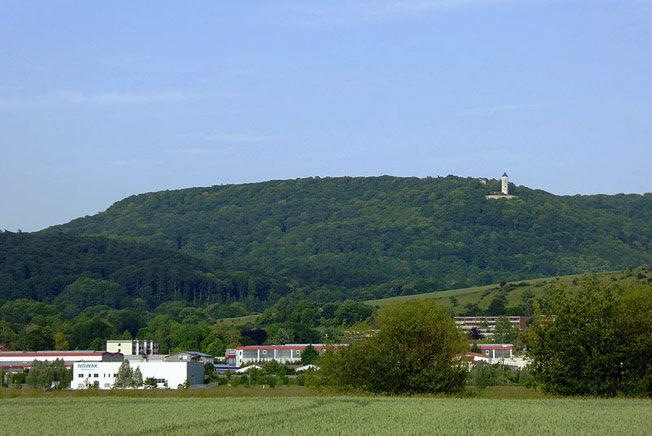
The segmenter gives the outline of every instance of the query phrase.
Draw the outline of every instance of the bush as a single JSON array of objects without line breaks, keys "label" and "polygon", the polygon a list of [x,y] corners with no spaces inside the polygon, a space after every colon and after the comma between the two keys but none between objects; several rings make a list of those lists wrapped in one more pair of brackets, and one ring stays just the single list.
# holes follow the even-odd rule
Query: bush
[{"label": "bush", "polygon": [[432,301],[422,300],[401,304],[389,305],[380,309],[378,315],[379,334],[363,342],[354,343],[347,347],[327,352],[318,362],[321,370],[313,374],[308,374],[307,384],[318,387],[324,386],[342,390],[358,390],[376,393],[401,394],[442,392],[447,393],[460,392],[463,388],[467,374],[466,369],[455,355],[464,350],[465,344],[455,325],[442,308]]},{"label": "bush", "polygon": [[527,338],[528,353],[533,360],[530,372],[545,391],[562,395],[588,395],[605,396],[628,395],[652,395],[652,337],[649,333],[652,329],[652,285],[632,284],[624,288],[617,287],[612,284],[599,284],[595,278],[584,278],[581,288],[572,295],[560,288],[554,291],[544,305],[544,309],[535,314],[536,322],[528,329]]},{"label": "bush", "polygon": [[488,386],[492,384],[492,380],[493,376],[491,367],[487,363],[480,362],[475,365],[472,369],[470,375],[471,383],[479,389],[484,389]]}]

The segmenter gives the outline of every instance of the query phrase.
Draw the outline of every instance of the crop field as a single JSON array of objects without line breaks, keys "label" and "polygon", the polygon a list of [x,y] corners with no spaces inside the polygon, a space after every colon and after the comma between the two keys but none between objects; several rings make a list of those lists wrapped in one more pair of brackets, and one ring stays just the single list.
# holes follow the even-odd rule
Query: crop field
[{"label": "crop field", "polygon": [[618,399],[561,399],[505,400],[430,398],[321,397],[227,398],[140,398],[95,396],[86,398],[24,398],[0,399],[0,420],[3,424],[3,434],[20,435],[157,435],[342,435],[397,434],[420,435],[441,434],[452,435],[485,434],[490,435],[513,434],[544,435],[639,435],[650,434],[652,418],[652,403],[648,400]]}]

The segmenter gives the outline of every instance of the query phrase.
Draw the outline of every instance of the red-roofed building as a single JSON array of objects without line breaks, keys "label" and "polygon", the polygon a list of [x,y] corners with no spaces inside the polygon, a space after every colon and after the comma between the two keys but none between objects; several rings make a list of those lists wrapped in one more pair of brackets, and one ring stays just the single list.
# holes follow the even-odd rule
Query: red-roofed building
[{"label": "red-roofed building", "polygon": [[71,367],[74,363],[81,362],[120,362],[125,359],[122,353],[111,353],[103,351],[86,351],[76,350],[74,351],[8,351],[0,352],[0,368],[4,370],[13,370],[15,371],[30,368],[33,360],[54,362],[57,359],[63,360],[67,367]]}]

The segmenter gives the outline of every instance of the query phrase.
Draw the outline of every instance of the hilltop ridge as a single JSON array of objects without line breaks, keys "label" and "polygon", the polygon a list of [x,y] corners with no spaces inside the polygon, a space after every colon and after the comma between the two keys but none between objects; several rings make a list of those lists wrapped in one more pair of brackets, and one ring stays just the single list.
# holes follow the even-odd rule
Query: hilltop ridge
[{"label": "hilltop ridge", "polygon": [[254,269],[288,278],[305,296],[324,301],[346,298],[369,299],[539,277],[621,269],[652,262],[652,195],[624,195],[558,196],[543,191],[509,184],[509,192],[519,196],[509,202],[488,200],[484,196],[500,189],[500,181],[450,176],[434,178],[381,177],[308,178],[155,192],[131,196],[117,202],[104,212],[47,229],[43,233],[63,232],[78,235],[98,235],[176,250],[233,268]]}]

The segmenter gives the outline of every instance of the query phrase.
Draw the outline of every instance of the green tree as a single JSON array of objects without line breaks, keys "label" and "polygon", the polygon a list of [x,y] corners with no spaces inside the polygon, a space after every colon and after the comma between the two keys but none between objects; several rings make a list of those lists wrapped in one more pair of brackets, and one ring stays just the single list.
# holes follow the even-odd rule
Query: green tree
[{"label": "green tree", "polygon": [[283,329],[282,327],[278,329],[275,339],[275,343],[280,345],[284,345],[288,343],[292,343],[294,339],[293,338],[292,332],[290,332],[284,328]]},{"label": "green tree", "polygon": [[33,360],[30,370],[26,377],[25,382],[30,386],[34,388],[48,389],[53,387],[57,389],[67,388],[72,380],[72,372],[66,368],[63,360],[57,359],[53,362]]},{"label": "green tree", "polygon": [[463,389],[467,373],[466,368],[455,356],[466,348],[465,342],[454,323],[436,303],[430,300],[423,300],[400,304],[384,306],[379,310],[378,319],[379,333],[365,342],[354,343],[335,352],[329,351],[317,363],[322,369],[312,377],[309,383],[313,386],[328,386],[340,390],[359,390],[377,393],[401,394],[412,393],[458,392]]},{"label": "green tree", "polygon": [[149,377],[144,380],[144,387],[148,389],[156,389],[158,385],[156,379],[152,377]]},{"label": "green tree", "polygon": [[343,302],[335,312],[335,316],[337,324],[352,325],[365,320],[370,317],[373,312],[373,308],[361,302],[348,300]]},{"label": "green tree", "polygon": [[483,362],[478,362],[472,367],[470,375],[471,383],[479,389],[484,389],[492,383],[493,372],[491,367],[487,364]]},{"label": "green tree", "polygon": [[67,341],[63,332],[58,331],[54,334],[55,350],[69,350],[70,348],[68,341]]},{"label": "green tree", "polygon": [[518,340],[519,336],[519,331],[518,327],[514,326],[509,320],[506,316],[500,316],[496,321],[494,331],[494,338],[495,342],[499,343],[508,344],[514,344]]},{"label": "green tree", "polygon": [[139,366],[133,372],[133,376],[132,385],[137,388],[142,386],[143,384],[143,378],[142,373]]},{"label": "green tree", "polygon": [[488,315],[492,316],[496,316],[505,315],[507,300],[503,295],[499,295],[494,297],[490,303],[487,311]]},{"label": "green tree", "polygon": [[581,288],[571,292],[559,287],[552,292],[539,313],[535,313],[535,323],[528,329],[526,341],[529,355],[533,359],[531,374],[544,390],[560,395],[596,395],[600,396],[629,395],[652,395],[652,363],[649,358],[652,353],[652,337],[649,333],[652,329],[652,285],[647,284],[617,285],[599,283],[594,277],[584,277]]},{"label": "green tree", "polygon": [[114,383],[114,388],[128,388],[133,386],[133,372],[131,368],[128,360],[124,360],[120,366]]},{"label": "green tree", "polygon": [[312,364],[316,362],[320,356],[318,351],[314,349],[313,345],[309,345],[304,348],[304,349],[301,354],[301,364],[304,365]]}]

